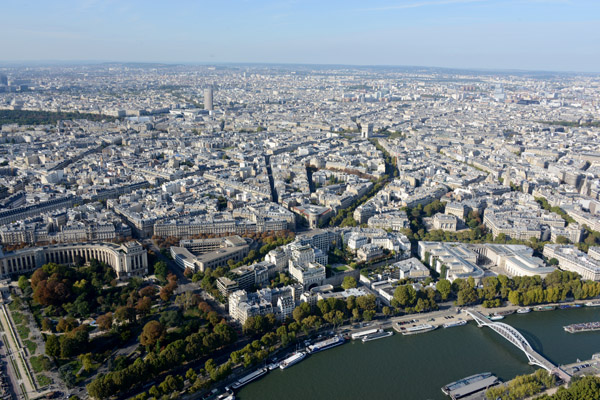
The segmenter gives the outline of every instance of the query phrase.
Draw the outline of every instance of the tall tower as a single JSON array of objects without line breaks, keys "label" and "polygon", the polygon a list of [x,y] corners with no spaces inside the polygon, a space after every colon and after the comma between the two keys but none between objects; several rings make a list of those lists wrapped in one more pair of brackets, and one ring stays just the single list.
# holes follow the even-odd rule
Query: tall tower
[{"label": "tall tower", "polygon": [[209,87],[204,89],[204,109],[207,110],[213,110],[213,90],[212,86]]}]

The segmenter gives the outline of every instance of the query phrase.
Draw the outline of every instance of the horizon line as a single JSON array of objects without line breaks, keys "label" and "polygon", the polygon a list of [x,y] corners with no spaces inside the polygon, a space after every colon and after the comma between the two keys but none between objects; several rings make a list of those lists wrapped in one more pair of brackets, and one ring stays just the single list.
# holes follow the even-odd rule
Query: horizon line
[{"label": "horizon line", "polygon": [[568,74],[582,74],[599,75],[600,71],[549,70],[539,69],[515,68],[473,67],[455,67],[426,65],[374,64],[360,64],[326,63],[286,62],[252,62],[230,61],[209,62],[207,61],[181,61],[175,62],[153,61],[125,61],[103,60],[62,60],[55,59],[51,60],[0,60],[0,67],[15,66],[26,66],[35,65],[39,66],[48,65],[75,65],[126,64],[138,64],[174,66],[183,65],[191,66],[247,65],[267,65],[304,66],[327,66],[367,68],[417,68],[434,69],[453,70],[475,72],[499,72],[506,73],[510,72],[525,73],[545,73]]}]

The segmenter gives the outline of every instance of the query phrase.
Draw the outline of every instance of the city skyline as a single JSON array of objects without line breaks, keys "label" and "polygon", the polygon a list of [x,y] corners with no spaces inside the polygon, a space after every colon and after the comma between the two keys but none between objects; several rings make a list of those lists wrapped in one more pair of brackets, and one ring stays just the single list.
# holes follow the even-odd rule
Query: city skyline
[{"label": "city skyline", "polygon": [[600,36],[596,28],[599,6],[592,1],[528,0],[506,1],[480,0],[433,0],[429,1],[378,1],[365,4],[354,1],[319,4],[312,2],[262,2],[258,4],[242,1],[215,4],[180,1],[176,7],[155,3],[96,1],[79,2],[65,1],[49,4],[35,1],[5,5],[4,12],[7,21],[0,29],[0,34],[10,38],[3,47],[0,63],[28,63],[42,60],[66,62],[139,62],[220,64],[225,63],[246,63],[420,66],[467,69],[597,72],[600,55],[596,45]]}]

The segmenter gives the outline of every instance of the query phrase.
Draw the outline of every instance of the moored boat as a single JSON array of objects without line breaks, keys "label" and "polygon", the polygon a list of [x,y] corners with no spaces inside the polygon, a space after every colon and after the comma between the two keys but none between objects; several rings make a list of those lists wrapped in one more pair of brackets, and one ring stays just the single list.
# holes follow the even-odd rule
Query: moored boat
[{"label": "moored boat", "polygon": [[496,321],[504,319],[504,316],[502,315],[496,314],[492,314],[488,316],[488,320],[489,319],[492,321]]},{"label": "moored boat", "polygon": [[279,367],[283,370],[301,361],[306,357],[306,353],[301,351],[296,353],[282,361]]},{"label": "moored boat", "polygon": [[507,310],[495,312],[494,315],[498,315],[505,316],[510,315],[515,313],[515,310],[514,310],[510,309],[512,310]]},{"label": "moored boat", "polygon": [[409,335],[422,333],[431,331],[437,329],[437,326],[436,326],[429,324],[421,324],[413,326],[404,328],[400,328],[402,334],[405,335]]},{"label": "moored boat", "polygon": [[592,301],[585,303],[585,306],[590,307],[599,307],[600,305],[600,300],[596,301]]},{"label": "moored boat", "polygon": [[575,308],[579,308],[582,306],[579,304],[564,304],[559,306],[559,309],[568,309]]},{"label": "moored boat", "polygon": [[329,349],[336,346],[343,344],[345,342],[345,338],[341,335],[337,335],[333,337],[316,343],[307,347],[307,352],[310,354]]},{"label": "moored boat", "polygon": [[528,313],[532,311],[532,309],[528,307],[524,307],[526,308],[520,308],[516,311],[518,315],[519,314],[524,314]]},{"label": "moored boat", "polygon": [[469,389],[470,387],[475,388],[478,384],[482,384],[486,385],[490,382],[497,382],[497,378],[490,372],[486,372],[484,373],[476,374],[445,385],[441,389],[444,394],[450,396],[454,398],[459,398],[461,394],[466,395],[462,393],[464,392],[467,396],[471,391]]},{"label": "moored boat", "polygon": [[459,320],[461,321],[451,322],[443,324],[443,328],[449,328],[453,327],[462,326],[467,324],[467,321],[465,320]]},{"label": "moored boat", "polygon": [[353,333],[351,335],[352,340],[361,339],[365,336],[375,333],[382,331],[380,330],[382,329],[374,328],[372,329],[370,329]]},{"label": "moored boat", "polygon": [[374,333],[363,337],[362,340],[363,343],[370,341],[379,339],[391,336],[393,335],[393,332],[389,331],[382,331],[380,332]]},{"label": "moored boat", "polygon": [[555,309],[555,306],[551,306],[547,305],[548,306],[536,306],[534,309],[534,311],[550,311]]},{"label": "moored boat", "polygon": [[273,363],[269,364],[268,363],[267,367],[269,371],[271,371],[279,367],[280,365],[280,363],[276,362]]},{"label": "moored boat", "polygon": [[241,378],[237,381],[232,384],[231,388],[236,390],[248,383],[264,375],[268,372],[268,368],[263,368],[258,370],[257,370]]}]

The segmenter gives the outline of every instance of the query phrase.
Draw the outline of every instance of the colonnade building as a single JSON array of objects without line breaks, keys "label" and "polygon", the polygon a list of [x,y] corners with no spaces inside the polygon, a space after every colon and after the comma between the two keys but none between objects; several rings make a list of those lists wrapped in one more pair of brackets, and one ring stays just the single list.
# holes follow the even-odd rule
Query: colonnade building
[{"label": "colonnade building", "polygon": [[136,276],[142,276],[148,274],[148,265],[147,252],[138,241],[131,241],[120,245],[106,242],[62,244],[23,249],[4,253],[0,249],[0,277],[31,272],[47,263],[68,264],[75,264],[80,261],[85,262],[95,259],[111,266],[119,278],[126,278]]}]

